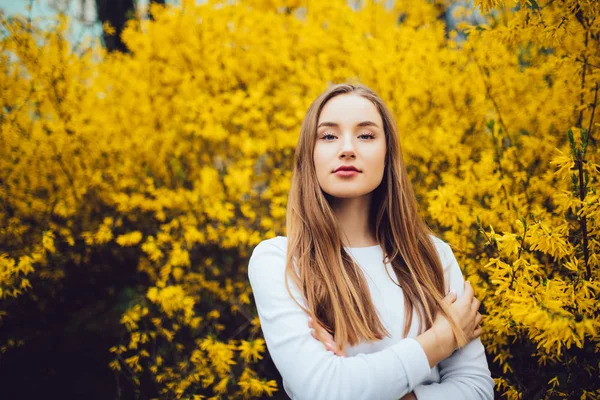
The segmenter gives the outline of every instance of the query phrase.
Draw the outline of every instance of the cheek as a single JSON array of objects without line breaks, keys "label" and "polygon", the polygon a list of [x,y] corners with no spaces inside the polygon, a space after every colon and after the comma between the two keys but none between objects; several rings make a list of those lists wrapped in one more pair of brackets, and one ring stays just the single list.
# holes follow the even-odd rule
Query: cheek
[{"label": "cheek", "polygon": [[327,167],[326,162],[327,158],[322,149],[317,146],[314,151],[313,156],[313,160],[318,174],[322,173],[323,171],[322,170]]},{"label": "cheek", "polygon": [[380,163],[382,171],[385,169],[385,168],[387,153],[384,148],[381,154],[380,159]]},{"label": "cheek", "polygon": [[320,166],[320,158],[318,153],[315,149],[315,151],[313,154],[313,162],[318,173]]},{"label": "cheek", "polygon": [[385,167],[386,150],[385,146],[381,146],[380,148],[376,149],[371,153],[371,158],[370,156],[371,161],[370,164],[372,165],[373,171],[377,171],[382,173]]}]

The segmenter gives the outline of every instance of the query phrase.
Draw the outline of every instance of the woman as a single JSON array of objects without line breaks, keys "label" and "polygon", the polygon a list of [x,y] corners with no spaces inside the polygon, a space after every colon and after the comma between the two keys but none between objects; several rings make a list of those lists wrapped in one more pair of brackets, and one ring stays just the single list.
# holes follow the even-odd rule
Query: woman
[{"label": "woman", "polygon": [[391,113],[378,96],[363,85],[333,85],[313,102],[304,119],[295,156],[292,183],[288,199],[286,228],[288,235],[264,240],[256,246],[249,261],[248,272],[267,348],[282,378],[285,391],[293,399],[493,399],[493,385],[481,340],[479,301],[473,297],[473,289],[466,283],[450,246],[434,236],[418,214],[415,196],[404,165],[397,130]]}]

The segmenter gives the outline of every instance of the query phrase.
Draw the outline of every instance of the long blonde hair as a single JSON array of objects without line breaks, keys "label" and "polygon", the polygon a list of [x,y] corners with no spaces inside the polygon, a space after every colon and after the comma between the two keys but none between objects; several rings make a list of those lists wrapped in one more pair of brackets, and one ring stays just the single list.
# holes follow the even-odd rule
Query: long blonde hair
[{"label": "long blonde hair", "polygon": [[364,85],[338,84],[331,86],[310,105],[302,124],[298,145],[295,151],[293,173],[286,213],[286,226],[288,242],[286,261],[286,286],[289,293],[289,277],[303,293],[307,308],[300,306],[314,319],[334,335],[336,343],[344,348],[346,344],[355,345],[362,341],[374,341],[390,335],[381,322],[371,299],[368,285],[362,272],[344,248],[336,219],[326,195],[319,186],[313,158],[318,120],[322,109],[329,99],[339,95],[353,93],[370,100],[377,108],[383,121],[387,148],[384,174],[381,184],[374,190],[369,220],[375,227],[376,240],[385,252],[383,262],[390,263],[403,290],[405,302],[405,321],[403,336],[407,337],[415,307],[419,317],[419,331],[430,328],[437,312],[442,312],[449,320],[460,347],[466,344],[466,337],[456,323],[448,306],[442,301],[445,295],[443,269],[430,234],[432,233],[418,213],[416,198],[404,164],[396,126],[393,116],[380,98]]}]

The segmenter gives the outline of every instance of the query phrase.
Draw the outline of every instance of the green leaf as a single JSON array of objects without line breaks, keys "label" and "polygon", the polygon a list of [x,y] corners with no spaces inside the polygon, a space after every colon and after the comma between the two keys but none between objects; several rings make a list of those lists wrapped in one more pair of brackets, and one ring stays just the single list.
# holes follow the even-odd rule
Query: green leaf
[{"label": "green leaf", "polygon": [[577,154],[575,142],[573,132],[570,128],[568,131],[568,136],[571,147],[571,150],[574,157],[577,157]]}]

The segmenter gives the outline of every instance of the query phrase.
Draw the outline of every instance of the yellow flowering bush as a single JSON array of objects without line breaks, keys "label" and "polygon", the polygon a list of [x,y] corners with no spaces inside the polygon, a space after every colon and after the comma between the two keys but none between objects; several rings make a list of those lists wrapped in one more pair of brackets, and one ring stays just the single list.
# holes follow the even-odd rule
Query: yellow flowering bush
[{"label": "yellow flowering bush", "polygon": [[[600,311],[599,306],[599,178],[597,105],[600,76],[600,4],[592,0],[530,1],[479,0],[474,10],[447,1],[367,2],[353,9],[344,1],[257,0],[229,2],[183,0],[179,6],[152,6],[153,19],[130,21],[122,36],[131,54],[107,53],[95,45],[74,50],[65,39],[69,21],[61,16],[54,29],[42,29],[24,18],[2,19],[0,94],[0,356],[26,345],[35,326],[20,324],[19,307],[26,301],[39,307],[28,308],[32,321],[64,289],[78,284],[75,272],[127,274],[136,284],[120,322],[123,339],[107,350],[114,356],[109,367],[146,397],[174,399],[267,397],[279,390],[265,347],[245,271],[251,249],[263,239],[283,234],[292,158],[302,118],[311,101],[330,83],[360,81],[378,92],[395,114],[406,160],[424,215],[442,238],[451,244],[467,277],[473,282],[484,313],[484,340],[498,393],[507,398],[599,398]],[[452,30],[444,17],[460,21]],[[469,23],[481,11],[482,24]]]}]

